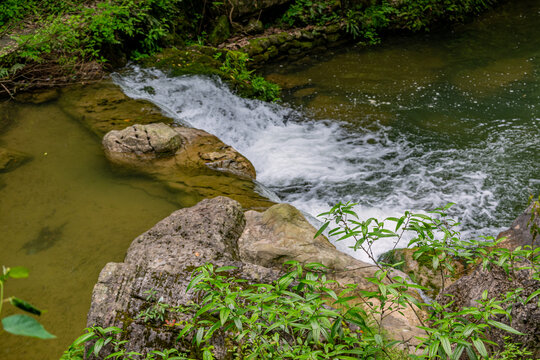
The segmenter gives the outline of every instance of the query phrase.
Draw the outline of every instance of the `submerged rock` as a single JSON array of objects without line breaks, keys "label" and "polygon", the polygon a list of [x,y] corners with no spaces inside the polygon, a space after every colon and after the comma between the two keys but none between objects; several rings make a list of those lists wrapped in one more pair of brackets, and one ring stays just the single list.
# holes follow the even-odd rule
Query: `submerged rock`
[{"label": "submerged rock", "polygon": [[120,130],[125,128],[134,124],[141,124],[160,123],[171,124],[173,120],[163,115],[157,106],[147,101],[133,99],[124,94],[120,87],[108,81],[103,81],[91,85],[83,86],[76,86],[69,88],[63,89],[62,95],[59,100],[60,107],[69,115],[85,124],[90,130],[100,137],[112,130]]},{"label": "submerged rock", "polygon": [[481,96],[488,95],[514,82],[522,80],[526,78],[532,74],[534,70],[533,62],[527,58],[510,58],[506,59],[501,59],[491,63],[483,67],[479,67],[475,69],[461,72],[454,77],[453,82],[458,88],[471,94]]},{"label": "submerged rock", "polygon": [[171,127],[165,124],[155,124],[141,125],[137,124],[120,131],[114,130],[105,135],[102,142],[107,158],[115,164],[120,165],[153,175],[166,176],[173,179],[175,174],[206,166],[213,169],[252,179],[256,177],[255,169],[249,160],[232,148],[222,142],[216,137],[202,130],[183,127]]},{"label": "submerged rock", "polygon": [[52,89],[38,90],[30,92],[23,93],[16,96],[15,98],[16,102],[36,104],[42,104],[48,102],[53,101],[58,99],[60,95],[60,91],[57,87]]},{"label": "submerged rock", "polygon": [[20,166],[31,159],[31,155],[21,152],[4,148],[0,148],[0,173],[4,172],[8,172],[13,170]]}]

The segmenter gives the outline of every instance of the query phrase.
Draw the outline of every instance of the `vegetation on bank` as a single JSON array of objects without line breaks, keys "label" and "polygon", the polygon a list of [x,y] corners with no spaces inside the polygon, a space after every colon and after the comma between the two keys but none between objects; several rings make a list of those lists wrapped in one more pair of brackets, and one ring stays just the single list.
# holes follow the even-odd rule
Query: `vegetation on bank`
[{"label": "vegetation on bank", "polygon": [[[174,46],[181,49],[193,44],[206,45],[210,43],[209,35],[216,29],[230,31],[231,25],[234,32],[230,35],[241,34],[248,30],[239,24],[243,19],[232,19],[232,2],[185,0],[73,0],[68,1],[50,0],[5,0],[0,5],[0,97],[12,96],[18,92],[38,88],[90,81],[101,77],[105,70],[109,70],[125,64],[127,60],[140,60],[158,52],[165,47]],[[389,30],[412,31],[425,31],[435,26],[461,21],[486,9],[497,0],[384,0],[372,1],[350,0],[295,0],[278,15],[272,13],[271,18],[262,18],[265,27],[276,26],[284,29],[312,25],[339,25],[357,41],[372,44],[379,42],[382,33]],[[245,84],[239,88],[254,87],[247,95],[265,100],[272,100],[277,97],[278,89],[261,78],[249,73],[249,60],[241,56],[224,54],[220,59],[218,75],[228,82],[231,76]],[[233,58],[243,61],[226,61]]]},{"label": "vegetation on bank", "polygon": [[[408,245],[415,249],[414,258],[429,254],[431,265],[443,279],[450,279],[456,271],[454,265],[458,260],[487,269],[502,268],[510,281],[518,277],[518,272],[529,269],[532,281],[540,282],[540,248],[520,247],[513,250],[497,247],[500,241],[488,236],[480,240],[463,240],[455,229],[457,223],[447,217],[447,207],[424,214],[405,213],[401,218],[359,220],[351,204],[338,204],[323,215],[326,221],[315,237],[334,225],[329,233],[341,239],[355,239],[354,250],[365,252],[378,268],[373,277],[365,279],[373,285],[367,290],[353,284],[343,285],[329,279],[329,270],[320,264],[301,265],[296,262],[285,263],[289,271],[273,284],[251,284],[235,276],[234,267],[214,268],[210,263],[195,270],[186,290],[196,293],[197,302],[181,306],[173,306],[163,302],[160,294],[151,290],[146,293],[151,304],[134,319],[155,328],[164,327],[176,334],[177,346],[167,349],[156,349],[147,355],[126,350],[126,340],[122,339],[123,329],[91,327],[66,351],[61,360],[82,360],[85,349],[98,358],[115,359],[216,359],[216,337],[224,337],[226,350],[232,359],[461,359],[463,355],[472,360],[481,359],[492,360],[531,359],[532,353],[522,346],[507,339],[504,344],[497,344],[491,336],[493,330],[497,329],[514,336],[524,335],[510,326],[512,309],[517,305],[540,301],[540,288],[516,288],[504,294],[489,294],[484,290],[475,307],[458,307],[444,296],[431,301],[422,300],[414,290],[424,288],[393,272],[401,263],[386,263],[374,257],[372,247],[378,241],[393,241],[397,244],[405,234],[414,234]],[[385,332],[383,323],[392,313],[401,312],[412,308],[426,334],[417,339],[417,345],[412,347],[408,340],[391,339]],[[534,204],[529,224],[533,242],[540,235],[534,219],[540,215],[540,197]],[[445,294],[444,280],[440,294]]]}]

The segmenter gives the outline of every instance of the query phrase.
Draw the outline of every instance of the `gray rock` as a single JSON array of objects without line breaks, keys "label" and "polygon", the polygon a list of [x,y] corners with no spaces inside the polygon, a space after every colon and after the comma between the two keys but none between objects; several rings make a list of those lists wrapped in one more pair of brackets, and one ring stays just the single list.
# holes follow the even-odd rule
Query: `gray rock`
[{"label": "gray rock", "polygon": [[104,136],[102,143],[107,157],[112,163],[146,173],[167,181],[174,181],[177,175],[193,169],[209,168],[230,173],[239,176],[251,179],[256,177],[255,169],[249,160],[239,153],[233,148],[225,144],[216,137],[202,130],[184,127],[171,127],[162,123],[141,125],[134,125],[121,130],[112,130]]},{"label": "gray rock", "polygon": [[[173,347],[189,352],[192,338],[186,336],[176,345],[175,340],[182,327],[169,327],[161,320],[145,321],[137,316],[154,304],[156,300],[148,299],[147,291],[153,290],[157,298],[162,297],[162,302],[175,306],[186,306],[198,300],[194,294],[186,291],[193,269],[209,262],[217,266],[235,266],[234,276],[252,283],[270,283],[282,276],[281,263],[293,259],[302,262],[321,262],[330,267],[330,276],[338,281],[337,287],[356,282],[362,288],[367,288],[371,285],[364,280],[364,276],[372,276],[376,269],[336,250],[323,236],[313,239],[316,230],[309,224],[298,210],[287,204],[276,205],[264,213],[248,212],[245,216],[239,202],[223,197],[200,201],[195,207],[178,210],[133,241],[128,250],[124,263],[110,263],[102,270],[92,296],[92,303],[88,316],[88,326],[117,326],[124,330],[121,340],[127,340],[127,350],[147,353],[152,350]],[[418,323],[411,309],[406,308],[401,315],[397,312],[386,318],[382,325],[394,336],[400,339],[408,339],[422,334],[416,327]],[[228,358],[223,334],[217,334],[212,340],[219,359]],[[183,321],[187,319],[185,313],[166,312],[166,320]]]},{"label": "gray rock", "polygon": [[154,123],[156,124],[134,125],[122,130],[113,130],[105,135],[102,142],[106,153],[108,157],[115,156],[115,154],[133,154],[137,156],[148,155],[152,158],[174,155],[180,147],[182,143],[182,139],[179,134],[166,124],[160,123]]},{"label": "gray rock", "polygon": [[[532,246],[536,248],[540,242],[540,237],[533,239],[531,232],[531,227],[533,223],[529,223],[531,219],[534,204],[531,204],[512,224],[510,228],[500,233],[496,238],[507,238],[499,244],[499,246],[512,250],[519,246]],[[534,219],[534,223],[540,229],[540,216],[536,215]]]},{"label": "gray rock", "polygon": [[[271,283],[281,275],[280,271],[238,261],[238,249],[236,241],[244,227],[245,221],[240,204],[223,196],[208,200],[204,200],[192,208],[178,210],[157,224],[151,229],[134,240],[129,249],[124,263],[108,263],[101,272],[92,296],[92,302],[87,321],[88,326],[96,325],[104,327],[115,326],[125,329],[122,339],[128,341],[127,350],[145,353],[157,349],[162,349],[178,346],[182,349],[189,350],[192,338],[186,337],[179,344],[175,342],[181,327],[169,327],[162,321],[146,321],[136,316],[154,304],[156,300],[148,299],[147,291],[151,290],[156,293],[157,298],[162,297],[162,302],[175,306],[181,305],[186,306],[197,300],[194,293],[186,291],[193,269],[210,261],[216,266],[236,266],[235,276],[253,282]],[[212,341],[220,359],[225,358],[226,352],[224,338],[219,335]],[[185,316],[175,312],[166,314],[168,320],[186,320]],[[105,349],[103,357],[112,349]]]},{"label": "gray rock", "polygon": [[[454,301],[450,308],[456,311],[463,307],[477,307],[483,292],[487,289],[489,298],[504,299],[507,292],[519,288],[524,288],[520,296],[524,299],[540,288],[540,281],[532,279],[532,269],[517,271],[514,276],[509,276],[501,267],[495,266],[486,271],[479,265],[470,275],[464,276],[448,287],[444,294],[439,294],[436,300],[444,304]],[[489,339],[499,344],[499,350],[504,348],[504,336],[510,336],[512,342],[522,344],[532,351],[535,359],[540,358],[540,309],[538,305],[538,297],[525,305],[518,303],[512,304],[510,321],[501,315],[496,320],[507,324],[526,335],[514,335],[497,328],[490,329],[487,334]]]}]

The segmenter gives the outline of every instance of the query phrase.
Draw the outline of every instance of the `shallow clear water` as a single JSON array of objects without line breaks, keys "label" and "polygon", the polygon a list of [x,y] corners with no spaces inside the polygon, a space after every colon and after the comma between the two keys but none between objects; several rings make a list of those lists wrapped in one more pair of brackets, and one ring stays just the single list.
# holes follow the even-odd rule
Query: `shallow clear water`
[{"label": "shallow clear water", "polygon": [[[28,153],[33,157],[31,161],[8,173],[0,173],[0,265],[27,267],[30,271],[30,278],[10,280],[6,283],[5,294],[18,296],[48,311],[40,320],[48,330],[59,338],[46,341],[15,336],[4,333],[0,334],[0,360],[40,360],[57,359],[86,326],[86,314],[89,309],[92,289],[103,266],[110,261],[122,261],[130,241],[182,205],[168,199],[168,192],[160,185],[148,179],[121,176],[112,172],[104,156],[98,139],[74,120],[68,117],[54,104],[40,106],[20,104],[12,115],[15,123],[4,133],[0,134],[0,146]],[[11,306],[5,306],[3,315],[10,314]]]},{"label": "shallow clear water", "polygon": [[[325,211],[338,200],[359,202],[357,210],[363,218],[393,216],[408,210],[428,210],[455,202],[453,215],[462,221],[462,230],[467,236],[494,235],[507,226],[524,209],[528,194],[540,192],[540,116],[538,110],[540,91],[540,5],[532,1],[508,4],[477,22],[459,28],[451,34],[394,39],[379,47],[368,49],[355,48],[300,63],[276,66],[267,70],[270,77],[289,85],[282,107],[238,98],[218,81],[200,77],[169,78],[159,71],[134,69],[116,77],[116,81],[130,97],[150,99],[179,120],[213,133],[248,157],[256,167],[258,180],[282,199],[313,215]],[[392,244],[379,244],[377,254],[388,249]],[[151,86],[156,92],[146,93]]]}]

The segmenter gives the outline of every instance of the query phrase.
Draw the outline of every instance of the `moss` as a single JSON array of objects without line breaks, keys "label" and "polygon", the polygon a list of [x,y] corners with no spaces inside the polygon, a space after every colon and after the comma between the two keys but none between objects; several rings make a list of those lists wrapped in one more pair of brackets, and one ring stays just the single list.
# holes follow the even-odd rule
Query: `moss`
[{"label": "moss", "polygon": [[268,54],[268,57],[271,58],[275,57],[279,55],[279,52],[275,45],[274,47],[272,44],[267,50],[266,54]]},{"label": "moss", "polygon": [[231,36],[231,30],[230,26],[229,21],[226,15],[221,15],[218,19],[208,38],[209,43],[215,46],[223,42]]},{"label": "moss", "polygon": [[173,76],[188,75],[212,75],[225,76],[224,72],[219,69],[223,63],[215,58],[219,52],[217,49],[200,46],[193,46],[186,49],[169,48],[159,54],[148,58],[142,62],[143,66],[154,67],[165,71],[169,71]]}]

